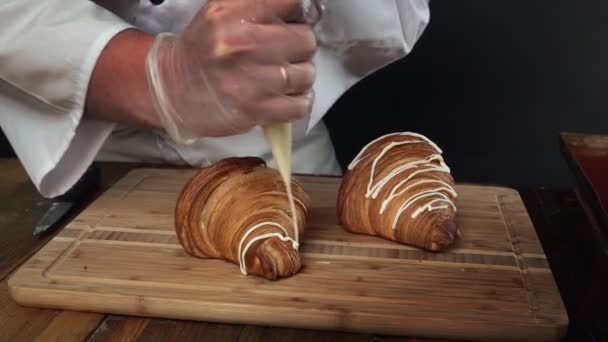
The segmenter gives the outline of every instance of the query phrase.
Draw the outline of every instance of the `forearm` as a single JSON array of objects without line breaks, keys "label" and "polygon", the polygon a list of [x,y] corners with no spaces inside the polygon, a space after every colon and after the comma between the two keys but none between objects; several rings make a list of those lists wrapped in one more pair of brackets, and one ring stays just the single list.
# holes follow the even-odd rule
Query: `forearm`
[{"label": "forearm", "polygon": [[85,116],[89,118],[143,127],[162,127],[154,110],[148,88],[145,70],[145,59],[155,37],[132,28],[121,32],[110,41],[100,56],[93,72],[87,93]]}]

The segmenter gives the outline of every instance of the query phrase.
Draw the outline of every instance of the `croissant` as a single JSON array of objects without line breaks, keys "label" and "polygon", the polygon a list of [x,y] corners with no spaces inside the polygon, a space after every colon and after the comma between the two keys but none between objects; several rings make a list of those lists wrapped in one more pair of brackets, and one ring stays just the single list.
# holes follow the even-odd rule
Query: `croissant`
[{"label": "croissant", "polygon": [[457,195],[453,178],[442,157],[443,152],[436,144],[421,134],[406,132],[399,132],[381,136],[364,147],[348,166],[340,185],[337,203],[338,218],[342,227],[350,232],[371,235],[432,251],[444,251],[461,237],[461,233],[455,222],[456,207],[455,202]]},{"label": "croissant", "polygon": [[294,222],[285,188],[285,184],[277,170],[266,167],[264,160],[256,157],[236,157],[222,160],[198,171],[184,186],[178,198],[175,209],[175,230],[179,242],[185,251],[192,256],[208,259],[221,259],[239,265],[243,275],[252,274],[272,280],[292,276],[300,270],[301,262],[298,250],[299,238],[307,218],[309,207],[309,198],[296,178],[291,181],[296,213]]}]

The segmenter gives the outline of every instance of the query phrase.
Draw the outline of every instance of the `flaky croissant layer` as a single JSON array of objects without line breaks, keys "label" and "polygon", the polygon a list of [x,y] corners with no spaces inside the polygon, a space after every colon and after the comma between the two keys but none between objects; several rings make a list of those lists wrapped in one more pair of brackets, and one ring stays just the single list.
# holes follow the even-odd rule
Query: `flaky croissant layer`
[{"label": "flaky croissant layer", "polygon": [[444,162],[441,149],[428,138],[420,134],[409,132],[386,134],[371,142],[361,150],[351,163],[342,181],[337,203],[338,214],[341,225],[350,232],[373,235],[434,251],[444,250],[460,238],[460,232],[454,221],[454,217],[457,210],[455,203],[457,196],[449,167]]},{"label": "flaky croissant layer", "polygon": [[175,211],[175,227],[178,240],[188,254],[201,258],[222,259],[239,265],[243,274],[253,274],[272,280],[291,276],[299,271],[301,267],[299,252],[299,238],[304,228],[308,213],[309,199],[297,179],[292,179],[292,188],[296,206],[297,220],[294,226],[284,183],[278,171],[267,167],[263,159],[251,157],[225,159],[202,169],[185,185],[178,199]]}]

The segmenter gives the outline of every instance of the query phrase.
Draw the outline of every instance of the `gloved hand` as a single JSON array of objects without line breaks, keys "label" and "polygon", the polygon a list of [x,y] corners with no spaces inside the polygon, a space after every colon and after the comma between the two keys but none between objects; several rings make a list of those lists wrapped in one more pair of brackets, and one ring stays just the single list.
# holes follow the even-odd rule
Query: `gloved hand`
[{"label": "gloved hand", "polygon": [[184,31],[179,35],[164,33],[157,36],[147,58],[146,65],[152,100],[164,126],[171,137],[178,143],[188,143],[196,138],[224,136],[247,132],[255,126],[275,122],[293,121],[308,115],[311,110],[313,98],[312,86],[315,79],[315,69],[312,59],[316,51],[316,41],[311,25],[320,18],[323,8],[316,1],[284,0],[209,0]]}]

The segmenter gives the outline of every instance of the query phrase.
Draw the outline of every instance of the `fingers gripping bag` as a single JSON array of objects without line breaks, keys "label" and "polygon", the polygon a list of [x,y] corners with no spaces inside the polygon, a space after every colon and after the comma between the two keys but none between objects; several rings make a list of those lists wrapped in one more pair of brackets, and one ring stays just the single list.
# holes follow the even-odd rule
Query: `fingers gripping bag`
[{"label": "fingers gripping bag", "polygon": [[147,59],[147,72],[153,101],[164,127],[173,140],[184,145],[203,137],[218,137],[248,132],[254,127],[276,122],[295,122],[294,139],[307,133],[350,87],[371,73],[409,53],[427,25],[429,18],[427,0],[329,0],[208,0],[181,33],[162,33],[158,35]]}]

